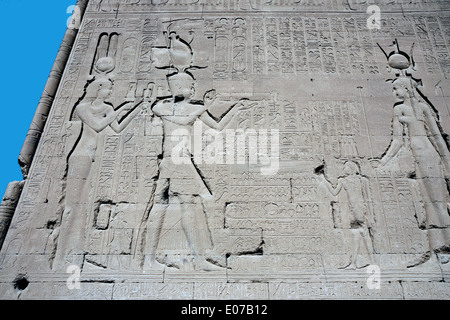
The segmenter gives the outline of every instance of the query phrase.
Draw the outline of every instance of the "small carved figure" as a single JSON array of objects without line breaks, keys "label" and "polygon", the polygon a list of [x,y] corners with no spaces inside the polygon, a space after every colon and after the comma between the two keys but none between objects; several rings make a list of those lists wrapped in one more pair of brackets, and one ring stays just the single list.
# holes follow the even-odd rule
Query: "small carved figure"
[{"label": "small carved figure", "polygon": [[345,177],[339,177],[337,186],[334,188],[321,172],[319,175],[319,181],[324,184],[329,191],[333,196],[337,196],[342,191],[344,191],[347,199],[350,226],[346,226],[351,230],[352,238],[352,251],[349,263],[342,268],[349,269],[356,269],[356,260],[359,252],[361,239],[363,241],[370,258],[372,264],[374,264],[373,252],[374,252],[371,234],[375,225],[375,218],[371,201],[371,193],[368,179],[360,175],[358,166],[355,162],[347,161],[344,166]]}]

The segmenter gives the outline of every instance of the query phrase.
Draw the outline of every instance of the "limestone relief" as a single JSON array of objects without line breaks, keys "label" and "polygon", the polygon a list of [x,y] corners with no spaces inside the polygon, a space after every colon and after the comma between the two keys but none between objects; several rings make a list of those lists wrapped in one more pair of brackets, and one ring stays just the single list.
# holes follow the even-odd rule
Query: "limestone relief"
[{"label": "limestone relief", "polygon": [[[144,264],[144,269],[159,267],[156,258],[156,252],[165,216],[171,214],[173,210],[177,211],[181,217],[181,224],[189,245],[192,251],[196,268],[207,271],[219,268],[207,261],[205,255],[207,250],[213,249],[213,245],[203,203],[211,200],[211,189],[202,177],[202,174],[193,160],[194,156],[188,143],[178,151],[179,138],[189,140],[195,121],[198,119],[208,126],[219,131],[223,130],[239,110],[246,110],[245,102],[235,103],[219,121],[212,118],[207,111],[215,101],[215,91],[206,92],[204,101],[192,101],[195,91],[195,80],[189,70],[193,68],[193,53],[188,42],[178,36],[175,31],[169,34],[169,43],[165,56],[171,60],[157,62],[161,67],[175,70],[167,78],[171,94],[170,98],[157,101],[152,107],[152,112],[162,120],[164,137],[163,152],[158,164],[159,170],[154,199],[145,224],[145,247],[144,251],[147,260]],[[178,152],[177,158],[174,152]]]},{"label": "limestone relief", "polygon": [[413,57],[400,50],[397,42],[395,41],[396,50],[387,55],[389,65],[396,73],[396,78],[392,80],[393,93],[397,100],[393,109],[392,132],[392,142],[380,161],[378,170],[389,169],[390,165],[403,147],[409,149],[414,159],[414,171],[411,176],[417,181],[425,212],[423,220],[418,220],[418,227],[427,231],[429,243],[429,249],[419,261],[410,263],[412,265],[419,264],[429,259],[431,253],[447,250],[450,244],[450,236],[449,195],[447,185],[450,169],[450,153],[439,124],[439,116],[431,103],[419,90],[420,81],[414,78],[411,73],[414,67]]},{"label": "limestone relief", "polygon": [[[53,231],[52,238],[57,248],[56,262],[70,255],[107,269],[118,263],[112,261],[114,255],[134,252],[132,259],[143,271],[160,272],[169,267],[181,270],[193,269],[207,271],[221,270],[226,267],[225,252],[220,241],[231,236],[228,231],[217,227],[215,218],[211,222],[211,208],[223,201],[239,201],[241,195],[235,191],[230,194],[228,183],[209,179],[202,166],[205,158],[194,154],[196,129],[203,125],[219,134],[232,123],[242,132],[244,141],[259,129],[267,127],[283,129],[281,144],[281,161],[311,161],[313,152],[324,159],[334,158],[346,162],[340,175],[332,165],[327,172],[316,172],[319,186],[323,186],[334,199],[330,202],[332,214],[325,219],[334,225],[337,239],[333,240],[345,245],[347,258],[336,268],[353,269],[375,264],[380,238],[378,216],[374,206],[376,202],[372,189],[382,188],[383,176],[401,148],[410,148],[415,161],[415,172],[411,174],[408,190],[413,196],[418,189],[425,212],[423,216],[418,208],[415,214],[419,229],[427,229],[431,250],[441,250],[446,247],[448,224],[445,171],[448,160],[448,151],[432,107],[417,89],[417,84],[410,74],[414,69],[413,58],[398,49],[387,56],[390,68],[400,72],[393,82],[395,95],[400,100],[394,106],[393,141],[381,160],[370,160],[377,173],[370,179],[371,171],[366,158],[361,162],[355,137],[361,132],[355,101],[310,102],[305,108],[292,101],[280,101],[278,92],[271,92],[270,97],[227,99],[209,87],[200,100],[196,98],[197,75],[207,71],[208,65],[199,65],[194,48],[198,48],[196,32],[204,23],[200,20],[186,20],[186,29],[181,28],[181,22],[167,22],[165,31],[145,46],[159,41],[159,45],[151,47],[151,66],[143,69],[166,73],[164,78],[152,83],[139,80],[126,83],[125,103],[114,109],[110,101],[114,83],[112,75],[120,55],[120,74],[126,74],[136,69],[138,42],[135,38],[127,38],[119,45],[118,33],[100,35],[85,93],[74,109],[72,117],[82,123],[80,136],[68,157],[65,205],[61,226]],[[147,175],[150,180],[145,207],[129,201],[118,201],[118,195],[127,190],[120,183],[116,194],[109,191],[102,196],[99,188],[95,197],[89,196],[90,170],[96,155],[98,137],[108,126],[118,135],[106,139],[117,147],[135,139],[135,128],[124,135],[120,134],[137,115],[146,120],[150,137],[160,130],[162,138],[153,142],[160,145]],[[295,186],[294,179],[290,178],[289,186],[292,199],[298,201],[319,201],[317,193],[305,186]],[[249,145],[249,164],[257,164],[251,159],[267,159],[267,147]],[[233,36],[243,37],[246,29],[244,20],[236,19],[231,22]],[[245,153],[239,156],[240,149],[228,145],[218,153],[237,153],[238,163],[245,163]],[[421,264],[431,256],[426,251],[423,256],[411,262],[410,266]],[[232,63],[231,73],[235,75],[246,70]],[[362,264],[358,262],[361,251],[370,258]],[[220,103],[222,112],[214,117],[211,113]],[[233,41],[226,40],[226,49],[233,53]],[[256,241],[250,253],[264,248]],[[243,199],[258,200],[257,196],[243,194]],[[228,25],[229,20],[217,20],[221,28]],[[127,218],[131,213],[138,211],[133,223]],[[211,71],[215,74],[219,71],[217,62]],[[282,234],[271,233],[275,242]],[[298,110],[299,114],[294,117],[285,116]],[[136,95],[140,96],[145,102],[135,100]],[[322,250],[317,243],[314,251]],[[174,256],[168,248],[176,249]],[[252,143],[261,142],[255,137]],[[265,243],[270,248],[271,240]]]},{"label": "limestone relief", "polygon": [[[450,203],[450,172],[448,87],[450,28],[449,6],[442,1],[382,1],[380,28],[367,27],[371,12],[367,1],[153,0],[89,0],[64,71],[49,110],[37,110],[40,140],[31,130],[26,143],[26,180],[11,184],[0,208],[0,297],[39,298],[66,297],[178,299],[191,298],[297,299],[302,298],[370,298],[449,297]],[[381,289],[370,288],[366,282],[374,269],[380,272]],[[66,281],[74,272],[80,279],[81,290],[72,290]]]},{"label": "limestone relief", "polygon": [[338,185],[334,187],[327,181],[322,172],[319,172],[319,183],[325,184],[326,187],[332,195],[336,196],[343,190],[346,196],[346,202],[339,205],[342,214],[348,215],[345,220],[347,223],[342,227],[351,232],[352,246],[348,264],[341,267],[343,268],[357,268],[356,262],[360,246],[362,242],[370,257],[371,264],[376,264],[373,256],[374,252],[374,247],[372,241],[372,235],[375,231],[375,218],[374,209],[372,203],[373,199],[370,189],[369,180],[365,177],[361,176],[359,167],[354,161],[347,161],[344,166],[344,176],[338,180]]},{"label": "limestone relief", "polygon": [[97,60],[94,67],[97,74],[86,86],[84,95],[75,107],[72,121],[81,121],[81,129],[79,137],[68,157],[66,176],[66,184],[65,205],[60,228],[54,231],[56,235],[57,249],[56,262],[60,263],[68,256],[77,256],[81,259],[85,253],[84,234],[86,227],[86,205],[89,201],[90,173],[92,165],[96,160],[96,155],[98,136],[108,127],[117,133],[121,133],[141,109],[137,107],[143,102],[126,102],[114,110],[110,100],[114,85],[113,79],[109,75],[115,68],[114,54],[111,55],[112,45],[107,52],[103,41],[106,37],[102,37],[98,49]]}]

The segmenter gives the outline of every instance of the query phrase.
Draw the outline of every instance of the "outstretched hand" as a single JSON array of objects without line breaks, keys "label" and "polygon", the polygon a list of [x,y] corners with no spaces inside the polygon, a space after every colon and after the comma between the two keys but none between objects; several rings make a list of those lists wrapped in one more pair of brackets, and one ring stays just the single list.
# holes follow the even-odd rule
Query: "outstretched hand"
[{"label": "outstretched hand", "polygon": [[213,89],[205,93],[204,98],[204,105],[208,107],[212,105],[212,104],[215,100],[217,98],[217,94],[216,90]]},{"label": "outstretched hand", "polygon": [[239,111],[245,111],[250,109],[256,105],[257,105],[257,102],[255,102],[248,100],[240,100],[236,105]]}]

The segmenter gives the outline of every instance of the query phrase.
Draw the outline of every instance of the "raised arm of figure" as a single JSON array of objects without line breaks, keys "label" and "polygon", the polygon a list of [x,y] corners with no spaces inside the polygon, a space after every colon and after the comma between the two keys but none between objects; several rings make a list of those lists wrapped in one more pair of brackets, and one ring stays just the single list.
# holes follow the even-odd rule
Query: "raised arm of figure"
[{"label": "raised arm of figure", "polygon": [[88,126],[93,130],[98,133],[103,130],[113,122],[116,117],[113,107],[108,105],[106,106],[104,112],[98,114],[94,114],[88,110],[89,107],[87,103],[82,103],[76,107],[76,113],[81,121]]},{"label": "raised arm of figure", "polygon": [[249,104],[249,100],[241,100],[230,108],[220,120],[218,121],[211,117],[209,113],[205,112],[200,116],[200,120],[201,120],[208,126],[213,129],[220,131],[224,130],[231,121],[238,111],[246,110],[253,106],[253,104]]},{"label": "raised arm of figure", "polygon": [[403,129],[402,125],[399,120],[399,117],[402,111],[398,107],[394,107],[394,115],[392,127],[392,141],[386,153],[380,161],[380,164],[383,166],[387,164],[391,159],[397,155],[403,145]]},{"label": "raised arm of figure", "polygon": [[331,184],[325,177],[323,174],[319,174],[321,175],[317,175],[320,177],[320,181],[325,185],[328,190],[333,196],[337,196],[341,190],[342,188],[342,184],[340,180],[339,180],[337,185],[335,189]]},{"label": "raised arm of figure", "polygon": [[120,109],[115,111],[114,114],[115,114],[115,118],[114,119],[110,125],[114,132],[119,133],[123,131],[136,116],[141,110],[141,108],[136,108],[139,106],[143,103],[142,99],[135,104],[124,118],[119,122],[118,118],[117,120],[118,115],[121,111]]}]

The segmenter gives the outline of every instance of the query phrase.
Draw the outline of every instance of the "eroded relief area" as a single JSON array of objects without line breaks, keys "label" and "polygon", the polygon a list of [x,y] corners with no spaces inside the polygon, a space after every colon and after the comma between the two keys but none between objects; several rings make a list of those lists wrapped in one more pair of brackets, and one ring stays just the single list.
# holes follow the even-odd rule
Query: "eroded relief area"
[{"label": "eroded relief area", "polygon": [[[415,282],[422,282],[433,291],[431,283],[443,282],[439,297],[448,297],[450,230],[449,180],[450,160],[448,134],[450,130],[446,75],[450,66],[448,46],[450,20],[446,14],[413,16],[398,14],[387,15],[380,29],[368,30],[365,12],[353,15],[317,14],[299,15],[285,8],[357,11],[366,6],[366,1],[200,1],[102,1],[90,1],[11,225],[1,248],[1,289],[6,296],[19,292],[8,284],[15,279],[30,280],[31,296],[40,294],[32,284],[44,275],[52,287],[47,295],[70,295],[66,286],[67,270],[79,270],[87,285],[102,283],[102,289],[86,289],[94,296],[126,297],[131,292],[143,293],[138,297],[174,297],[299,298],[305,295],[348,297],[358,294],[355,288],[345,287],[348,281],[356,284],[366,297],[413,297],[420,294]],[[369,269],[375,265],[385,278],[385,292],[361,289]],[[158,14],[159,10],[175,11],[203,7],[199,14]],[[422,1],[405,1],[404,10],[422,9]],[[446,2],[435,1],[431,5],[437,10],[446,10]],[[386,1],[385,5],[395,11],[399,2]],[[279,16],[268,11],[287,11]]]}]

